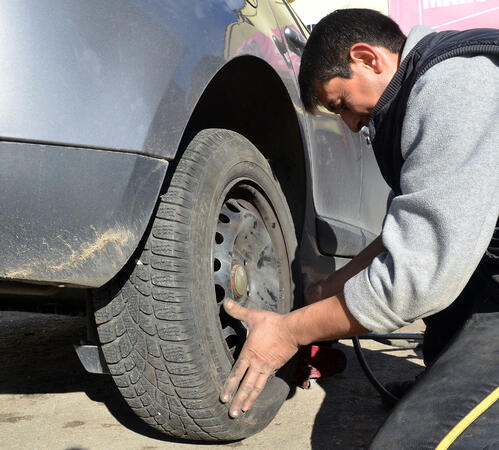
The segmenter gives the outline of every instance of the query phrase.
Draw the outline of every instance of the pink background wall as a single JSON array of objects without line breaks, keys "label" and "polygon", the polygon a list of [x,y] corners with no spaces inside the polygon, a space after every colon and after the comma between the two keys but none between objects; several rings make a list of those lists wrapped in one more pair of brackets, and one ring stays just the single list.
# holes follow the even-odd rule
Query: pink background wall
[{"label": "pink background wall", "polygon": [[430,27],[438,31],[451,29],[460,30],[482,27],[495,28],[499,28],[499,0],[463,0],[459,1],[455,0],[389,0],[389,16],[397,22],[406,35],[414,25],[421,24]]}]

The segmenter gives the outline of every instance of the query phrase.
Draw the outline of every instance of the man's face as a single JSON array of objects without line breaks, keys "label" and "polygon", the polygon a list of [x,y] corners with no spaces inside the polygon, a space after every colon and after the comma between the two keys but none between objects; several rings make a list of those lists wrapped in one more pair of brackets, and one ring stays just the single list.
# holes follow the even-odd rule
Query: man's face
[{"label": "man's face", "polygon": [[337,77],[333,78],[328,81],[317,84],[316,95],[322,105],[332,112],[339,114],[347,125],[352,131],[357,132],[364,126],[368,125],[371,113],[396,71],[398,66],[398,54],[392,53],[384,47],[376,47],[361,42],[351,47],[350,54],[352,61],[350,65],[352,76],[348,79]]},{"label": "man's face", "polygon": [[317,97],[322,105],[332,112],[340,115],[343,120],[352,131],[357,132],[364,126],[368,126],[371,111],[377,103],[383,91],[377,88],[376,80],[373,80],[369,72],[367,74],[362,70],[358,70],[356,66],[352,64],[352,77],[348,79],[336,77],[319,85],[316,91]]}]

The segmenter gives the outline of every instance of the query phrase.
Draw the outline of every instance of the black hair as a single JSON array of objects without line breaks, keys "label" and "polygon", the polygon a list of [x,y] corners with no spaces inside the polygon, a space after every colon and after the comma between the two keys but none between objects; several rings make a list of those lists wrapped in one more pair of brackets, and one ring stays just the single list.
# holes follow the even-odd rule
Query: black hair
[{"label": "black hair", "polygon": [[335,77],[348,78],[352,75],[350,65],[352,61],[350,57],[350,49],[355,43],[362,42],[375,46],[381,46],[393,53],[399,53],[405,43],[406,37],[394,21],[381,13],[370,9],[344,9],[335,11],[321,19],[313,29],[303,52],[299,75],[300,95],[305,108],[308,112],[313,112],[319,104],[315,91],[318,83],[327,81]]}]

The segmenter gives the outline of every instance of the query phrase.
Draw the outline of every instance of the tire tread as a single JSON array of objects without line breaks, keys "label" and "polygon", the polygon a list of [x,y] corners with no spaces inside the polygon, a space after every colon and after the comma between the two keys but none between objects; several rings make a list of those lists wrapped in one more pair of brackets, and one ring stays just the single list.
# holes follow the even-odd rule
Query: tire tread
[{"label": "tire tread", "polygon": [[[132,260],[131,276],[124,282],[116,281],[117,286],[105,286],[94,294],[95,318],[105,358],[119,391],[136,414],[153,427],[170,435],[189,439],[218,440],[234,439],[234,435],[226,426],[228,407],[219,403],[216,388],[206,380],[207,365],[196,342],[196,331],[193,327],[193,315],[190,288],[194,275],[190,264],[196,251],[191,246],[190,228],[203,170],[210,158],[214,158],[221,140],[242,144],[236,134],[225,130],[204,130],[198,134],[180,159],[171,179],[167,192],[161,195],[150,234],[138,258]],[[212,146],[214,156],[198,149]]]}]

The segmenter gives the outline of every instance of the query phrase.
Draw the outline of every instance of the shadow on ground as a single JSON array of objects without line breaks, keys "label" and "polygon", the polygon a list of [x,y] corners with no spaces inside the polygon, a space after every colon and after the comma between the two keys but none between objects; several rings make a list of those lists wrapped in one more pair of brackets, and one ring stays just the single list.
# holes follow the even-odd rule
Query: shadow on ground
[{"label": "shadow on ground", "polygon": [[[326,395],[316,416],[311,437],[311,448],[315,450],[365,449],[392,409],[383,404],[379,395],[364,375],[352,347],[344,344],[338,344],[338,348],[345,352],[347,359],[347,369],[343,373],[316,383],[324,390]],[[395,355],[400,349],[377,344],[378,350],[363,350],[366,360],[377,378],[384,384],[388,382],[411,379],[421,372],[422,368],[417,362],[418,356],[401,357]]]},{"label": "shadow on ground", "polygon": [[90,374],[84,370],[72,346],[86,337],[86,318],[26,312],[0,311],[0,394],[24,394],[28,395],[75,392],[84,392],[92,401],[104,403],[115,419],[128,429],[150,438],[163,441],[185,443],[190,441],[180,440],[166,436],[150,427],[139,419],[131,410],[121,396],[110,376]]},{"label": "shadow on ground", "polygon": [[[111,414],[125,427],[144,436],[162,441],[185,443],[157,432],[139,420],[126,404],[109,376],[88,374],[82,367],[72,347],[85,337],[86,318],[0,310],[0,394],[27,394],[31,395],[53,393],[84,392],[92,401],[104,403]],[[337,344],[347,354],[348,364],[346,371],[332,378],[319,382],[315,389],[322,388],[326,396],[316,416],[311,437],[311,447],[315,450],[342,449],[364,449],[390,411],[383,406],[377,394],[362,373],[352,348],[343,344]],[[366,358],[383,382],[414,377],[422,369],[410,358],[403,358],[373,350],[364,350]]]}]

